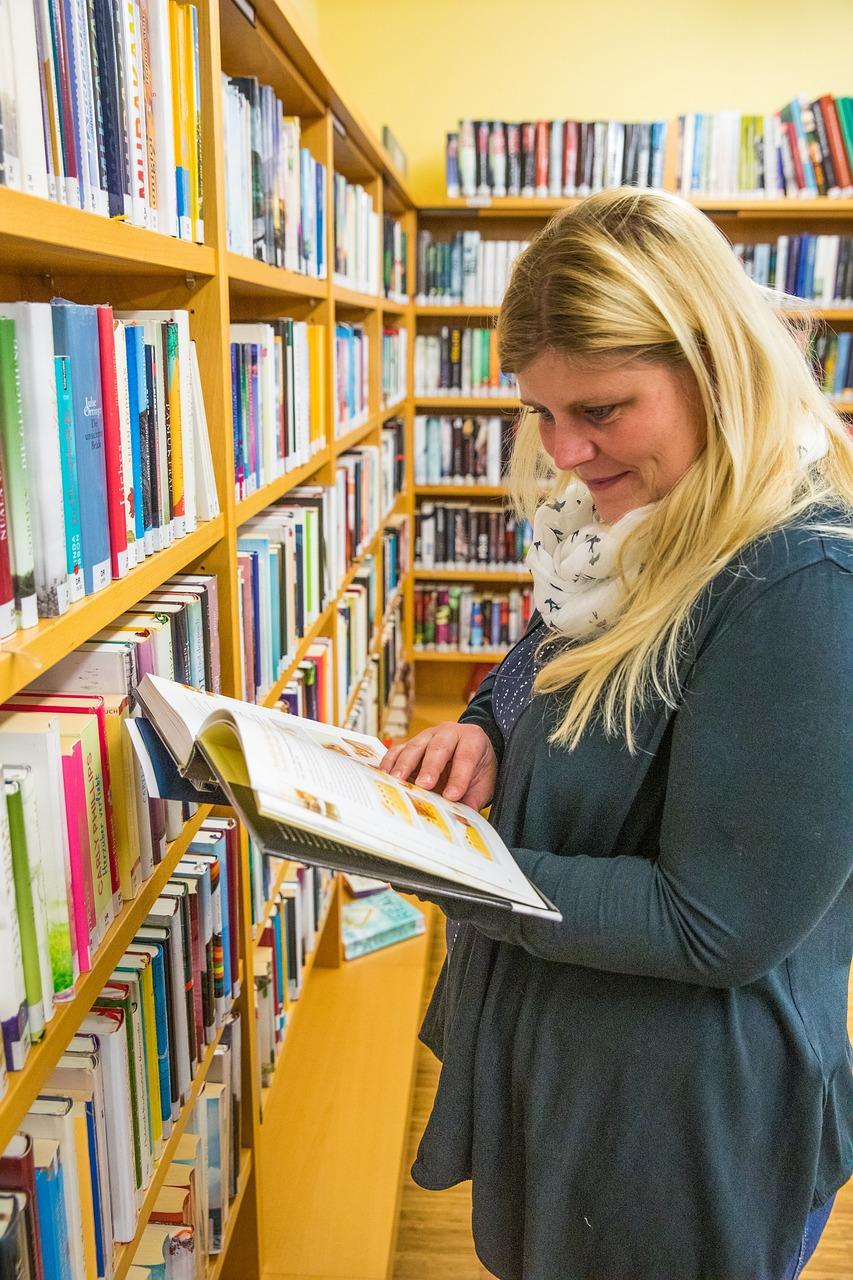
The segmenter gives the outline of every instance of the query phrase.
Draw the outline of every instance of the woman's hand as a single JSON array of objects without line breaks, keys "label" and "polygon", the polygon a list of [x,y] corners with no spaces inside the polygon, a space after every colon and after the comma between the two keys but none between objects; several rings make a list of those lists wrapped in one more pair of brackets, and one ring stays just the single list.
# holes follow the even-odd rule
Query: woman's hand
[{"label": "woman's hand", "polygon": [[419,733],[407,742],[391,748],[382,760],[381,768],[395,777],[412,781],[425,789],[436,790],[447,799],[461,802],[478,811],[489,803],[493,795],[497,773],[497,759],[491,743],[485,732],[475,725],[444,722]]}]

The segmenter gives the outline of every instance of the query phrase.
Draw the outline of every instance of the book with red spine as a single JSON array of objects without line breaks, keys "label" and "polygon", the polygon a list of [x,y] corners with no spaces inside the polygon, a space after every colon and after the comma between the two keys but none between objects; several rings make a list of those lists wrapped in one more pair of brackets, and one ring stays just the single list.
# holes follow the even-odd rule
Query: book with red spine
[{"label": "book with red spine", "polygon": [[548,196],[549,188],[548,178],[550,149],[550,127],[548,121],[536,121],[535,130],[535,197],[544,198]]},{"label": "book with red spine", "polygon": [[27,1274],[33,1280],[45,1280],[40,1238],[35,1181],[35,1168],[32,1138],[28,1134],[17,1133],[12,1138],[0,1158],[0,1192],[18,1191],[26,1195],[25,1226],[29,1246],[30,1268]]},{"label": "book with red spine", "polygon": [[578,121],[566,119],[564,129],[562,192],[563,196],[574,196],[576,192],[576,180],[578,145]]},{"label": "book with red spine", "polygon": [[104,459],[107,475],[107,515],[110,533],[110,557],[114,578],[124,578],[128,572],[127,551],[127,508],[125,504],[124,470],[121,457],[121,422],[118,404],[118,380],[116,376],[116,361],[112,306],[95,307],[98,318],[98,352],[101,364],[101,395],[104,413]]},{"label": "book with red spine", "polygon": [[793,168],[794,178],[798,191],[802,192],[806,187],[805,175],[795,124],[790,120],[781,122],[781,128],[787,140],[791,163]]},{"label": "book with red spine", "polygon": [[832,95],[826,94],[817,99],[823,118],[827,141],[835,173],[836,182],[841,194],[850,194],[853,190],[853,175],[844,144],[835,100]]}]

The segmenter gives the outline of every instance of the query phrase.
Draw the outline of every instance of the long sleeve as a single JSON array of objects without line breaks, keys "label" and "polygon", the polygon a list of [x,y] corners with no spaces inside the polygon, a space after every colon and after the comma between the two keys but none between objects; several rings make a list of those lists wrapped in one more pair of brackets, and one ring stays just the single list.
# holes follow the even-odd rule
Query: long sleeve
[{"label": "long sleeve", "polygon": [[853,845],[853,715],[853,576],[831,560],[808,565],[754,594],[718,629],[692,670],[674,725],[660,844],[648,856],[566,857],[535,849],[513,849],[521,869],[563,913],[561,924],[449,904],[449,915],[469,920],[488,936],[518,945],[543,958],[608,970],[722,987],[752,982],[789,956],[830,907],[850,876]]},{"label": "long sleeve", "polygon": [[476,693],[459,718],[459,722],[477,725],[486,733],[492,744],[499,765],[503,754],[504,742],[503,736],[494,716],[492,704],[492,689],[496,673],[493,669],[485,678]]}]

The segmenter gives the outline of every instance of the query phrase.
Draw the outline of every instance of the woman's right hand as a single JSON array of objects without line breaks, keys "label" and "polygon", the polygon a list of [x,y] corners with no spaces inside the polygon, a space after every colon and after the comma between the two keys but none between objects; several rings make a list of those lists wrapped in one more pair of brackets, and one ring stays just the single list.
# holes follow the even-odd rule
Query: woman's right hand
[{"label": "woman's right hand", "polygon": [[476,725],[444,722],[418,734],[407,742],[392,747],[381,761],[381,768],[392,776],[411,781],[428,790],[436,790],[447,799],[461,802],[478,811],[492,800],[497,774],[497,760],[493,746],[486,733]]}]

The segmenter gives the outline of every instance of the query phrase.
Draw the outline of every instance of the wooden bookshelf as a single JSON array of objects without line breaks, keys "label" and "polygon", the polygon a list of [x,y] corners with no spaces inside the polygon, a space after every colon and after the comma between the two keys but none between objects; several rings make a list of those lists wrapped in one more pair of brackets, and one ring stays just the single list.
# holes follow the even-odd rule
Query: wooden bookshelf
[{"label": "wooden bookshelf", "polygon": [[431,650],[414,647],[406,650],[408,660],[413,661],[447,663],[499,663],[506,655],[509,649],[466,651],[468,650]]}]

